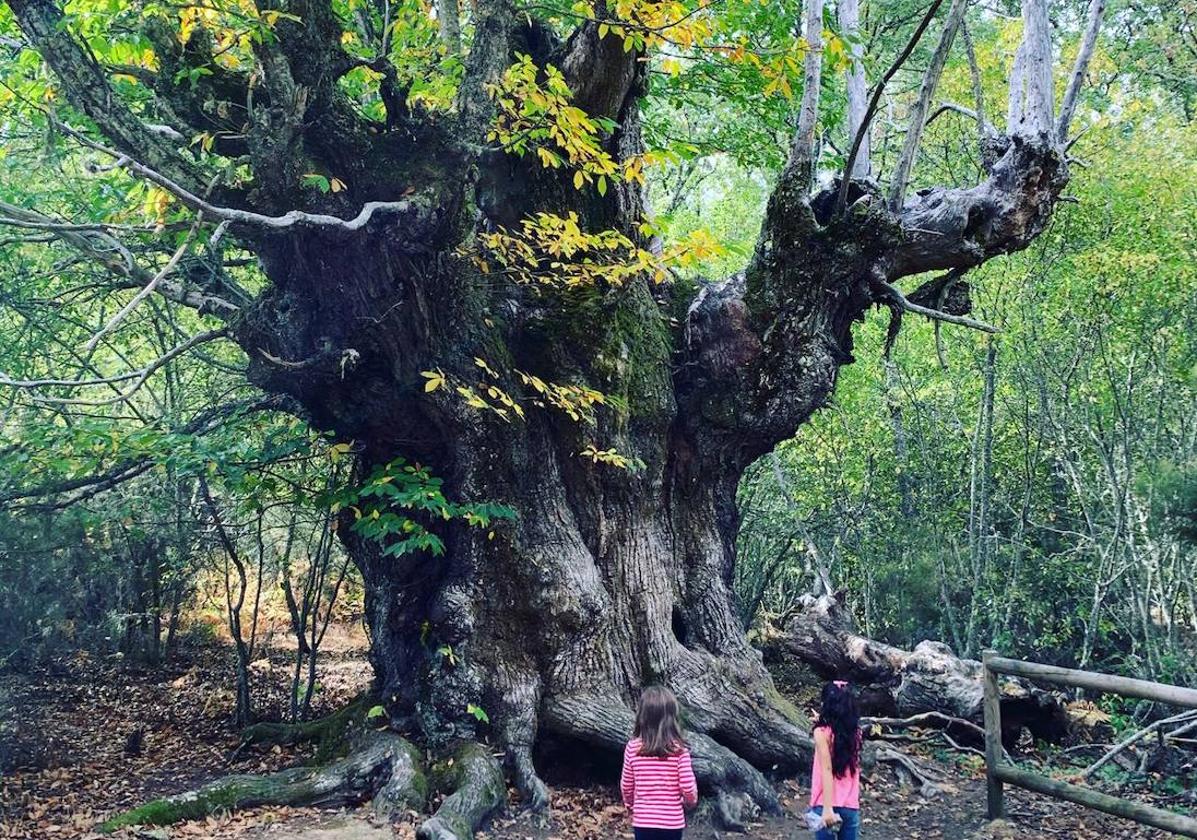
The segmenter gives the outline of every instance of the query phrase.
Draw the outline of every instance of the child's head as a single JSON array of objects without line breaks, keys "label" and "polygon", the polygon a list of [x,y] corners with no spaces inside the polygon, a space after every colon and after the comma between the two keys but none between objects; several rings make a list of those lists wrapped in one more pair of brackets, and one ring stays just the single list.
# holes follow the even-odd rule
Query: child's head
[{"label": "child's head", "polygon": [[843,681],[835,681],[825,685],[822,691],[820,712],[816,726],[829,727],[834,735],[832,742],[832,766],[834,775],[839,778],[858,768],[861,741],[858,706],[848,684]]},{"label": "child's head", "polygon": [[686,747],[678,720],[678,703],[674,694],[666,688],[659,686],[648,686],[642,693],[636,717],[633,735],[641,739],[640,755],[663,756],[675,753]]}]

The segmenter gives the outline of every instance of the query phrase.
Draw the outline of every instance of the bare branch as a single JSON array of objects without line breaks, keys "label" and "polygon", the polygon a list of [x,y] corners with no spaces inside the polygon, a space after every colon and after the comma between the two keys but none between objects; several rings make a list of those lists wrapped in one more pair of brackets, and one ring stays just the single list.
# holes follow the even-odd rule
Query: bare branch
[{"label": "bare branch", "polygon": [[823,18],[823,0],[804,0],[805,19],[803,39],[806,47],[804,62],[804,82],[802,99],[800,104],[798,126],[793,140],[787,169],[796,175],[799,188],[803,191],[807,190],[812,182],[813,176],[815,149],[814,133],[817,120],[821,78],[823,44],[822,40]]},{"label": "bare branch", "polygon": [[[845,172],[850,172],[854,169],[855,163],[886,85],[903,65],[919,42],[943,0],[934,0],[930,6],[906,46],[874,88],[870,101],[852,144],[846,163]],[[834,216],[842,213],[847,202],[848,188],[851,181],[850,177],[843,177],[841,182],[834,209]]]},{"label": "bare branch", "polygon": [[[116,288],[143,288],[151,282],[151,276],[136,263],[130,251],[117,239],[108,233],[108,229],[126,229],[125,227],[102,224],[80,224],[57,222],[39,212],[0,201],[0,210],[7,215],[0,218],[0,224],[49,231],[58,239],[70,245],[87,257],[100,263],[105,269],[128,281],[117,284]],[[221,297],[192,289],[164,276],[154,287],[154,291],[164,298],[194,309],[226,319],[240,310],[237,305]]]},{"label": "bare branch", "polygon": [[983,153],[985,142],[992,128],[987,119],[985,107],[983,88],[980,69],[971,35],[969,31],[966,19],[961,22],[961,35],[964,46],[969,67],[974,102],[975,116],[978,123],[979,137],[979,143]]},{"label": "bare branch", "polygon": [[1075,112],[1080,92],[1095,46],[1100,30],[1105,8],[1105,0],[1090,0],[1088,10],[1086,26],[1063,101],[1056,128],[1057,141],[1063,143],[1067,141],[1070,124]]},{"label": "bare branch", "polygon": [[[201,344],[228,337],[228,331],[225,327],[198,334],[183,342],[141,369],[114,377],[94,380],[80,380],[69,383],[71,387],[83,387],[133,379],[133,384],[113,397],[100,400],[92,400],[35,395],[34,399],[39,402],[48,404],[99,407],[126,401],[142,387],[153,373],[178,356]],[[32,387],[28,381],[13,380],[0,374],[0,384],[12,387]]]},{"label": "bare branch", "polygon": [[944,113],[951,112],[958,113],[975,121],[981,120],[978,113],[974,110],[958,104],[950,102],[941,102],[938,108],[928,116],[924,123],[924,127],[928,126]]},{"label": "bare branch", "polygon": [[918,314],[933,320],[964,326],[992,334],[1001,332],[998,328],[980,321],[968,317],[955,315],[913,303],[893,284],[883,280],[875,280],[876,285],[885,292],[891,302],[903,310]]},{"label": "bare branch", "polygon": [[123,162],[123,168],[155,184],[175,196],[182,203],[191,209],[203,212],[206,216],[224,221],[279,230],[299,224],[332,228],[351,232],[364,227],[376,212],[402,212],[412,208],[412,202],[405,200],[387,202],[377,201],[366,202],[356,216],[348,220],[329,215],[293,210],[278,216],[270,216],[250,211],[214,205],[153,169],[97,142],[70,126],[55,120],[59,128],[86,146]]},{"label": "bare branch", "polygon": [[1167,725],[1197,720],[1197,710],[1190,710],[1168,717],[1160,719],[1137,731],[1128,736],[1104,754],[1079,774],[1081,780],[1089,778],[1103,766],[1138,741]]},{"label": "bare branch", "polygon": [[926,116],[956,34],[963,19],[969,0],[952,0],[942,33],[923,76],[918,97],[911,110],[906,136],[890,187],[888,200],[891,208],[899,208],[902,204],[908,182],[912,173],[923,131],[927,121]]},{"label": "bare branch", "polygon": [[102,339],[118,327],[136,308],[144,299],[154,292],[156,288],[176,267],[186,252],[194,235],[202,223],[204,215],[201,211],[183,241],[160,271],[156,274],[85,344],[83,350],[85,354],[92,352]]},{"label": "bare branch", "polygon": [[[859,0],[841,0],[837,5],[839,21],[842,33],[852,41],[850,49],[851,65],[846,72],[846,88],[848,103],[848,137],[854,139],[865,121],[866,101],[866,81],[863,60],[863,46],[859,41]],[[849,179],[867,178],[870,174],[871,168],[870,133],[866,131],[856,158],[847,173]]]},{"label": "bare branch", "polygon": [[1016,49],[1010,74],[1009,93],[1007,109],[1007,133],[1013,133],[1014,127],[1022,123],[1025,105],[1026,48],[1024,42],[1020,42]]}]

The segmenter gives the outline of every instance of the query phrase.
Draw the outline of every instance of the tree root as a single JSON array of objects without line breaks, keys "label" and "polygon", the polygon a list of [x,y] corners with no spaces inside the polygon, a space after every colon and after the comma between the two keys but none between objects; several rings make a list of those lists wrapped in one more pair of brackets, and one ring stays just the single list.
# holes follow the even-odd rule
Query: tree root
[{"label": "tree root", "polygon": [[476,830],[490,815],[504,804],[506,799],[506,787],[501,765],[484,746],[475,742],[462,742],[452,752],[451,756],[432,768],[438,789],[454,791],[444,799],[433,816],[423,822],[417,830],[418,840],[470,840]]},{"label": "tree root", "polygon": [[[720,825],[730,830],[744,830],[746,823],[760,811],[772,814],[780,813],[780,803],[776,793],[762,773],[745,760],[703,733],[688,732],[693,768],[701,790],[714,798],[714,816]],[[607,750],[622,752],[634,722],[633,713],[617,698],[598,695],[580,694],[553,698],[545,702],[542,720],[546,726],[557,734],[577,739]]]},{"label": "tree root", "polygon": [[338,711],[317,720],[293,723],[265,722],[251,725],[242,730],[242,741],[233,757],[250,745],[287,746],[307,742],[317,743],[315,762],[322,763],[344,754],[350,731],[364,723],[371,708],[378,703],[378,699],[368,694],[363,694]]},{"label": "tree root", "polygon": [[508,747],[508,755],[515,785],[522,795],[528,808],[534,811],[541,811],[549,807],[550,795],[547,787],[536,772],[532,759],[531,748],[524,746]]},{"label": "tree root", "polygon": [[418,749],[394,733],[371,732],[363,735],[358,746],[346,757],[323,766],[294,768],[265,775],[231,775],[214,781],[194,791],[153,801],[109,819],[97,827],[98,832],[107,833],[129,825],[165,825],[185,820],[201,818],[217,812],[230,811],[263,805],[334,806],[358,804],[384,789],[387,801],[398,807],[422,807],[428,795],[427,782],[420,768]]},{"label": "tree root", "polygon": [[934,767],[918,760],[905,753],[890,747],[880,747],[875,750],[875,761],[891,765],[901,784],[912,786],[923,796],[932,796],[940,792],[945,778],[944,774]]}]

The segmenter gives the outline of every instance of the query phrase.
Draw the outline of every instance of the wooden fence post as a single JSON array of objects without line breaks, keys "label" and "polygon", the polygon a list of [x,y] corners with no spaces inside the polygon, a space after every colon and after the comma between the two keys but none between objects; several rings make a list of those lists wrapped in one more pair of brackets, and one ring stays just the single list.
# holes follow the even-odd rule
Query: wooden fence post
[{"label": "wooden fence post", "polygon": [[982,653],[984,697],[983,707],[984,725],[988,816],[990,820],[1004,817],[1004,805],[1003,784],[997,773],[997,768],[1001,764],[1003,755],[1000,698],[1000,691],[997,675],[989,666],[990,659],[999,655],[994,650],[986,650]]}]

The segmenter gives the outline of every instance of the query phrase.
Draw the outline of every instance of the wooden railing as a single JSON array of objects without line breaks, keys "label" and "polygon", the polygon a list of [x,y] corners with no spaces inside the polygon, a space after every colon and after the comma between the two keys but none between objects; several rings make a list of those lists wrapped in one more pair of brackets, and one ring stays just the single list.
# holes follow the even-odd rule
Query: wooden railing
[{"label": "wooden railing", "polygon": [[1007,783],[1051,797],[1068,801],[1188,837],[1197,839],[1197,819],[1162,809],[1108,795],[1091,789],[1053,779],[1004,763],[1001,735],[1000,691],[997,674],[1017,676],[1033,680],[1151,700],[1176,706],[1197,708],[1197,689],[1158,683],[1092,672],[1069,669],[1001,657],[994,650],[983,653],[984,677],[984,718],[988,813],[990,820],[1004,816],[1004,799],[1003,784]]}]

